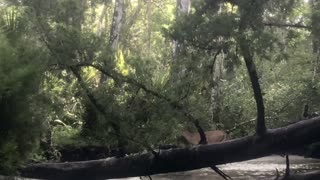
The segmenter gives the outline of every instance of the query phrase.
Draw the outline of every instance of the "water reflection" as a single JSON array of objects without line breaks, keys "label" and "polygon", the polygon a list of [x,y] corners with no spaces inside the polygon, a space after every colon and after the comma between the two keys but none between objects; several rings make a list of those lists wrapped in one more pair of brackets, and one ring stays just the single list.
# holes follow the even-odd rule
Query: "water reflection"
[{"label": "water reflection", "polygon": [[[275,177],[276,173],[276,169],[282,172],[285,168],[285,158],[278,156],[270,156],[253,160],[236,163],[232,163],[224,165],[218,166],[218,167],[234,179],[237,180],[247,180],[254,179],[269,180]],[[154,180],[199,180],[197,179],[206,180],[224,180],[215,174],[212,170],[208,168],[192,171],[175,173],[155,175],[151,177]],[[290,156],[290,169],[294,172],[304,172],[312,170],[320,170],[320,160],[312,159],[306,159],[302,157],[294,156]],[[128,178],[125,180],[140,180],[140,178]],[[142,178],[144,180],[146,180],[150,178]]]}]

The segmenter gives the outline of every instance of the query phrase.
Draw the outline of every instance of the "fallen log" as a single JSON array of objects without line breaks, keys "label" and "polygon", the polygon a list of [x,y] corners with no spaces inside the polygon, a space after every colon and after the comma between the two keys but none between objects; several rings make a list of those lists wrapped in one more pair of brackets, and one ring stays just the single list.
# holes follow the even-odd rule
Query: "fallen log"
[{"label": "fallen log", "polygon": [[282,128],[272,129],[267,131],[264,136],[260,137],[254,135],[227,141],[215,144],[197,146],[189,148],[181,148],[159,151],[158,155],[151,153],[136,154],[120,158],[113,158],[88,161],[61,163],[46,163],[30,165],[21,169],[21,175],[25,177],[45,179],[63,180],[72,179],[82,180],[93,179],[99,180],[102,179],[143,176],[163,173],[193,170],[216,165],[253,159],[279,153],[284,153],[289,151],[294,148],[320,141],[320,116],[312,119],[301,121]]}]

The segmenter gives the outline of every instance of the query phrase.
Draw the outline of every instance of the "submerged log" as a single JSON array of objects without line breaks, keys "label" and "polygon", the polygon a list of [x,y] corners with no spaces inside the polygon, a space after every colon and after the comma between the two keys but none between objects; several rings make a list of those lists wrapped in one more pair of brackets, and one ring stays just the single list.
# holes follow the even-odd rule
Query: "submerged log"
[{"label": "submerged log", "polygon": [[22,176],[35,178],[60,180],[75,179],[79,180],[94,179],[102,179],[143,176],[164,173],[192,170],[217,165],[254,159],[278,153],[285,153],[291,149],[315,142],[320,141],[320,116],[312,119],[302,121],[285,127],[269,130],[262,136],[249,136],[214,144],[197,146],[190,148],[180,148],[160,151],[158,155],[151,153],[136,154],[120,158],[113,158],[89,161],[62,163],[46,163],[30,165],[22,169]]}]

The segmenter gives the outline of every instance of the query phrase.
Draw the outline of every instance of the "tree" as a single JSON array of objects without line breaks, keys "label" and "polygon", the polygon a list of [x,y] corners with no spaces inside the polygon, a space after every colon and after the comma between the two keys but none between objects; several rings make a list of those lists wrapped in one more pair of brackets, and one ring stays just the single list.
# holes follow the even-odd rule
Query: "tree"
[{"label": "tree", "polygon": [[[93,178],[98,179],[114,178],[140,176],[156,174],[197,169],[214,165],[247,160],[282,152],[286,152],[292,148],[317,141],[319,141],[319,135],[317,132],[320,125],[320,118],[318,117],[285,127],[271,130],[265,133],[262,139],[259,139],[255,136],[250,136],[233,140],[218,144],[204,145],[191,148],[181,148],[161,151],[157,154],[150,153],[138,154],[120,158],[105,159],[93,161],[69,163],[47,163],[30,166],[24,169],[23,176],[28,177],[51,179],[68,179],[72,178],[87,179]],[[237,153],[234,153],[234,149],[237,149]]]},{"label": "tree", "polygon": [[[0,21],[1,31],[0,37],[1,41],[0,46],[0,78],[1,82],[0,95],[0,133],[1,137],[0,144],[0,161],[2,162],[0,166],[0,171],[5,174],[10,174],[15,172],[18,165],[26,161],[32,151],[34,150],[40,135],[43,131],[43,116],[41,113],[45,108],[44,103],[46,100],[40,91],[41,87],[41,74],[46,64],[47,57],[44,52],[38,51],[43,49],[38,44],[31,48],[28,43],[37,44],[38,40],[28,37],[33,34],[28,27],[27,18],[24,17],[25,12],[21,9],[13,9],[0,9],[1,13]],[[28,130],[34,128],[32,132]]]},{"label": "tree", "polygon": [[[54,108],[41,112],[53,130],[52,142],[53,146],[65,146],[60,139],[70,140],[73,145],[96,145],[111,148],[126,148],[128,152],[147,151],[151,153],[125,157],[122,151],[116,159],[77,163],[32,165],[24,169],[24,175],[48,178],[55,176],[62,178],[86,178],[78,168],[86,167],[91,177],[95,172],[99,178],[120,177],[118,169],[127,171],[126,176],[132,176],[186,170],[259,157],[273,153],[289,153],[293,147],[308,145],[319,140],[315,129],[319,123],[317,118],[296,123],[300,117],[304,104],[307,104],[311,112],[319,107],[319,96],[315,70],[316,58],[310,47],[317,44],[316,37],[317,5],[309,9],[304,1],[255,1],[251,0],[231,1],[193,1],[188,14],[174,18],[176,4],[168,1],[148,1],[145,6],[141,0],[130,3],[126,1],[119,1],[115,4],[108,1],[91,1],[57,0],[46,2],[37,0],[15,1],[11,7],[24,9],[30,24],[35,30],[28,36],[42,48],[35,48],[36,53],[42,52],[51,63],[44,71],[35,73],[43,79],[41,88],[53,103],[47,103]],[[178,144],[179,135],[192,123],[202,137],[200,143],[205,144],[205,131],[216,127],[212,119],[217,119],[223,129],[235,129],[229,136],[234,137],[246,137],[215,145],[176,149],[157,152],[158,146],[162,144]],[[176,41],[180,52],[177,57],[172,50],[172,41]],[[179,1],[182,7],[189,7],[190,1]],[[109,172],[100,165],[104,163],[115,172]],[[135,169],[127,170],[130,163],[136,164]],[[237,147],[240,154],[230,154]],[[91,165],[100,167],[98,174]],[[224,73],[224,80],[220,82],[222,69]],[[270,129],[266,128],[284,126],[286,128]],[[228,156],[225,160],[218,159],[222,155]],[[14,61],[8,61],[8,65],[15,65]],[[245,122],[256,122],[256,128],[251,124]],[[172,165],[166,164],[175,161]]]}]

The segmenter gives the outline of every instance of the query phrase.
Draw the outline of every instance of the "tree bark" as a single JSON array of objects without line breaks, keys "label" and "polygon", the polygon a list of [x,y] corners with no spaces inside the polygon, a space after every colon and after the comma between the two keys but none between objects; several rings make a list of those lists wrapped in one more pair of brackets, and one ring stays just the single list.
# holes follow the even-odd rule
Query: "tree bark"
[{"label": "tree bark", "polygon": [[22,169],[21,174],[25,177],[49,179],[61,180],[72,179],[82,180],[89,179],[103,179],[142,176],[164,173],[192,170],[222,164],[253,159],[278,153],[284,153],[290,151],[290,149],[312,143],[320,140],[320,116],[312,119],[302,121],[288,126],[267,131],[264,136],[258,139],[254,136],[249,136],[224,142],[217,144],[197,146],[190,148],[180,148],[160,151],[158,155],[151,153],[136,154],[120,158],[114,158],[89,161],[62,163],[47,163],[31,165]]},{"label": "tree bark", "polygon": [[[215,130],[221,128],[221,119],[220,115],[221,111],[221,107],[223,106],[222,101],[222,85],[221,81],[223,76],[224,68],[224,53],[222,50],[218,50],[214,56],[214,61],[211,68],[211,105],[210,109],[211,113],[211,119],[214,124],[215,122]],[[222,37],[221,40],[222,42]]]},{"label": "tree bark", "polygon": [[119,40],[121,29],[123,21],[124,15],[124,0],[117,0],[115,4],[115,6],[113,18],[111,30],[110,36],[110,40],[111,49],[114,50],[117,48]]},{"label": "tree bark", "polygon": [[[111,54],[112,59],[115,51],[118,47],[120,36],[122,26],[124,18],[125,9],[124,0],[116,0],[114,9],[112,22],[109,39],[109,43],[111,52],[110,54]],[[103,75],[102,75],[100,80],[100,84],[104,83],[107,79],[107,77]]]},{"label": "tree bark", "polygon": [[[180,16],[188,15],[191,7],[191,0],[177,0],[177,17],[182,17]],[[178,58],[181,54],[183,52],[184,48],[182,43],[175,40],[174,42],[173,40],[173,60],[175,64]]]},{"label": "tree bark", "polygon": [[320,52],[320,28],[319,24],[320,14],[319,12],[320,8],[320,2],[316,0],[312,0],[308,3],[310,3],[312,15],[311,16],[311,28],[312,42],[314,58],[313,62],[314,66],[313,72],[313,76],[312,80],[313,86],[316,86],[317,77],[319,76],[319,70]]},{"label": "tree bark", "polygon": [[101,15],[100,15],[98,20],[97,35],[100,37],[101,36],[104,30],[103,26],[103,22],[105,17],[107,13],[107,2],[105,2],[107,1],[103,2],[103,5]]}]

